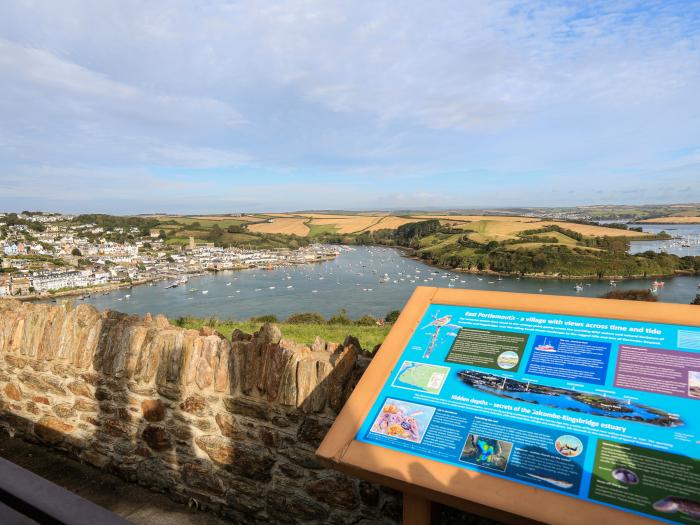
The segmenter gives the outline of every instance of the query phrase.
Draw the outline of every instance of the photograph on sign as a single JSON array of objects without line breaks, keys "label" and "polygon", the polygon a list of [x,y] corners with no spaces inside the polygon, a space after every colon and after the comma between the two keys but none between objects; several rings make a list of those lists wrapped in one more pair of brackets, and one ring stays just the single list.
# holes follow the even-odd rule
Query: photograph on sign
[{"label": "photograph on sign", "polygon": [[355,437],[357,441],[456,466],[674,523],[700,523],[700,327],[477,307],[429,304]]}]

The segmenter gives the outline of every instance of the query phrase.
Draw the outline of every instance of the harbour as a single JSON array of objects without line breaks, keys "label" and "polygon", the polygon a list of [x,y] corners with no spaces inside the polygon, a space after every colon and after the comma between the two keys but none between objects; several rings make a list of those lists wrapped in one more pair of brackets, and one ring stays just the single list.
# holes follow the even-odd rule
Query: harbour
[{"label": "harbour", "polygon": [[[260,268],[221,272],[192,276],[184,283],[169,289],[170,281],[163,281],[105,293],[94,293],[79,302],[92,304],[99,309],[111,309],[139,315],[161,313],[172,319],[183,316],[231,318],[240,320],[270,314],[282,319],[299,312],[317,312],[328,318],[343,308],[350,317],[356,318],[366,314],[382,318],[388,311],[401,309],[416,286],[435,286],[464,289],[531,293],[535,302],[538,294],[566,295],[585,297],[598,297],[612,290],[651,289],[655,278],[614,281],[612,287],[609,279],[574,282],[564,279],[536,279],[505,276],[470,274],[440,269],[404,256],[396,249],[379,247],[343,247],[335,259],[319,263],[264,270]],[[663,279],[663,285],[656,288],[659,301],[689,304],[698,292],[698,276],[677,276]]]}]

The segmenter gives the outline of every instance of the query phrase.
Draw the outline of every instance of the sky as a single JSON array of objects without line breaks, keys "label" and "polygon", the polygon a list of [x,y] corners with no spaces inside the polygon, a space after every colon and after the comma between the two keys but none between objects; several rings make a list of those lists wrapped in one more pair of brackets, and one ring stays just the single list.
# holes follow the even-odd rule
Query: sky
[{"label": "sky", "polygon": [[69,212],[142,213],[221,213],[339,209],[424,209],[700,202],[700,2],[572,1],[338,1],[316,0],[213,1],[175,0],[25,1],[0,1],[0,210],[42,209]]}]

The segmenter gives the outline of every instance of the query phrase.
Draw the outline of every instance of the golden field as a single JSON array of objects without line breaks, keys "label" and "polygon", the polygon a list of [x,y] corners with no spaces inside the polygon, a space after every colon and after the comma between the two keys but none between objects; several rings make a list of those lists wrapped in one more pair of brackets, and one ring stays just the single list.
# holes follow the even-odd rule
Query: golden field
[{"label": "golden field", "polygon": [[671,216],[667,217],[663,217],[650,219],[646,219],[638,221],[639,222],[647,223],[666,224],[700,224],[700,216]]},{"label": "golden field", "polygon": [[309,227],[305,224],[307,219],[300,217],[276,217],[270,222],[266,222],[251,224],[247,226],[249,231],[259,233],[273,233],[291,235],[306,236],[310,232]]}]

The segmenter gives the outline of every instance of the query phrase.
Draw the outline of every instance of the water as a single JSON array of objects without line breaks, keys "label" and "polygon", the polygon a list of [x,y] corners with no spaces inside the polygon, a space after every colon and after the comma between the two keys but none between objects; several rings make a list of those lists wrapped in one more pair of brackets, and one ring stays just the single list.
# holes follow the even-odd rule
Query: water
[{"label": "water", "polygon": [[[145,285],[104,294],[94,294],[84,301],[100,309],[110,309],[142,315],[147,312],[164,314],[171,319],[188,315],[199,317],[217,316],[221,319],[242,319],[271,313],[282,319],[296,312],[318,312],[327,317],[344,308],[353,319],[365,314],[380,317],[392,310],[401,309],[415,288],[420,285],[480,290],[495,290],[527,293],[597,297],[611,290],[608,281],[585,281],[581,293],[574,290],[575,282],[567,280],[503,277],[501,281],[492,276],[466,274],[441,270],[402,256],[394,248],[358,247],[344,251],[333,261],[264,271],[259,269],[228,272],[192,277],[187,285],[165,290],[166,283],[160,282],[152,286]],[[659,301],[689,304],[695,296],[700,278],[683,276],[665,279],[666,284],[658,290]],[[652,279],[619,281],[617,289],[648,289]],[[387,273],[389,282],[380,283],[380,277]]]},{"label": "water", "polygon": [[[659,233],[663,231],[674,237],[678,237],[681,239],[645,241],[630,241],[630,253],[641,253],[647,251],[664,252],[681,256],[700,256],[700,224],[650,224],[646,223],[641,225],[644,232]],[[690,247],[685,247],[681,244],[690,244]],[[632,224],[628,226],[641,226],[637,224]]]}]

